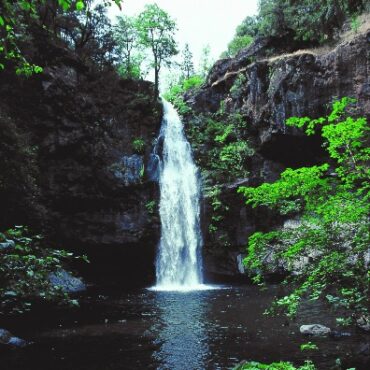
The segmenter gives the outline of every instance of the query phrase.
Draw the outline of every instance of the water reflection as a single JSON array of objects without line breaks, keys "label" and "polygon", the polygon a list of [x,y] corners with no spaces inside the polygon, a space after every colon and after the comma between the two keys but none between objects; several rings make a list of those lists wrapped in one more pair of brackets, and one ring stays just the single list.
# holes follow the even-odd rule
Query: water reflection
[{"label": "water reflection", "polygon": [[157,292],[154,299],[155,303],[159,310],[159,319],[152,329],[160,348],[153,355],[154,359],[160,363],[159,370],[194,370],[207,368],[207,364],[210,360],[209,347],[209,333],[206,328],[208,295],[203,292],[189,292],[185,293],[173,292]]}]

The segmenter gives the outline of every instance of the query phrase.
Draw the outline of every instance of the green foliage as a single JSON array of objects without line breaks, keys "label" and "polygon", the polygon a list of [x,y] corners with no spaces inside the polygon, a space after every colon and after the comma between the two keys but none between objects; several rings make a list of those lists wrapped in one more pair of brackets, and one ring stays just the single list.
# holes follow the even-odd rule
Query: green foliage
[{"label": "green foliage", "polygon": [[294,365],[289,362],[277,362],[269,364],[265,364],[257,362],[251,361],[253,362],[248,362],[235,368],[235,370],[315,370],[315,366],[310,361],[306,361],[304,365],[299,367],[295,367]]},{"label": "green foliage", "polygon": [[190,108],[188,107],[184,101],[183,95],[188,91],[192,89],[198,89],[204,82],[203,78],[197,75],[194,75],[187,79],[184,79],[177,84],[171,87],[168,91],[163,94],[163,98],[172,103],[176,108],[179,114],[183,115],[190,112]]},{"label": "green foliage", "polygon": [[117,50],[120,55],[120,59],[121,61],[118,67],[118,73],[124,78],[131,78],[138,79],[142,77],[142,65],[144,58],[142,47],[139,41],[139,33],[137,27],[137,19],[134,17],[130,17],[125,15],[117,17],[117,24],[114,33],[114,38],[117,44]]},{"label": "green foliage", "polygon": [[140,169],[140,173],[139,174],[141,179],[144,177],[145,173],[145,165],[143,164]]},{"label": "green foliage", "polygon": [[72,299],[60,287],[51,285],[49,278],[50,273],[58,271],[62,266],[65,261],[74,258],[72,254],[62,250],[44,248],[42,235],[31,235],[27,227],[17,226],[4,232],[6,238],[14,241],[16,246],[0,250],[0,295],[1,299],[0,308],[0,313],[22,313],[31,309],[32,303],[35,299],[50,301],[55,301],[59,303],[76,305],[77,301]]},{"label": "green foliage", "polygon": [[[8,64],[15,66],[15,71],[18,75],[22,75],[29,77],[34,74],[40,73],[43,71],[42,67],[36,65],[27,60],[22,50],[22,44],[26,41],[29,36],[27,31],[31,24],[35,24],[46,29],[49,25],[44,23],[45,18],[44,9],[49,5],[47,0],[18,0],[14,1],[8,0],[2,0],[2,12],[0,16],[0,72]],[[66,13],[72,11],[80,12],[85,10],[87,1],[79,0],[75,1],[69,0],[59,0],[50,4],[50,8],[55,14]],[[122,0],[113,0],[119,7]]]},{"label": "green foliage", "polygon": [[[266,233],[257,232],[249,238],[248,256],[245,260],[246,265],[257,275],[256,281],[260,282],[266,265],[265,261],[267,253],[272,253],[274,260],[284,265],[288,271],[299,271],[289,277],[295,287],[292,293],[278,300],[273,304],[272,311],[278,311],[283,308],[290,317],[295,315],[302,297],[309,297],[312,301],[324,296],[336,308],[345,308],[350,316],[351,312],[367,314],[366,299],[368,292],[368,277],[366,257],[370,240],[369,232],[370,228],[368,215],[370,210],[369,199],[369,150],[367,146],[369,138],[369,130],[365,117],[354,118],[348,115],[349,105],[354,103],[353,99],[345,98],[333,104],[332,112],[328,116],[313,120],[307,117],[299,118],[295,117],[288,120],[287,125],[303,128],[309,136],[318,130],[324,140],[324,144],[332,161],[331,165],[327,164],[284,171],[278,181],[253,188],[242,187],[238,190],[245,195],[247,204],[253,207],[264,206],[277,211],[283,215],[293,215],[299,212],[301,216],[300,222],[296,227],[277,230]],[[301,262],[309,259],[310,263]],[[343,322],[350,319],[344,317]]]},{"label": "green foliage", "polygon": [[[227,56],[233,56],[243,47],[247,46],[248,42],[259,37],[270,36],[283,36],[289,33],[297,40],[315,44],[333,40],[347,18],[351,18],[351,27],[356,33],[359,27],[358,14],[364,11],[368,11],[368,0],[362,0],[351,1],[347,0],[326,0],[319,2],[315,0],[304,0],[300,1],[292,0],[259,0],[259,11],[257,16],[253,17],[247,17],[237,28],[235,36],[229,45],[228,50],[225,54]],[[246,45],[245,46],[243,40],[244,36]]]},{"label": "green foliage", "polygon": [[301,344],[300,347],[301,351],[307,351],[318,350],[318,346],[315,344],[311,342],[306,342],[308,343]]},{"label": "green foliage", "polygon": [[[306,167],[293,170],[289,168],[282,173],[280,179],[274,183],[265,183],[256,188],[244,187],[239,188],[239,192],[243,193],[247,199],[245,203],[253,206],[262,205],[279,210],[282,215],[296,212],[301,209],[303,204],[309,203],[311,208],[315,207],[318,203],[310,204],[316,199],[315,194],[328,191],[330,187],[329,179],[324,177],[329,168],[328,163],[320,166]],[[316,202],[320,202],[319,198]]]},{"label": "green foliage", "polygon": [[351,18],[351,28],[355,33],[359,33],[358,32],[360,26],[360,23],[358,17],[359,16],[353,15]]},{"label": "green foliage", "polygon": [[135,153],[139,154],[143,154],[145,151],[145,141],[141,138],[135,138],[132,143],[132,147]]},{"label": "green foliage", "polygon": [[210,216],[209,231],[213,246],[222,248],[230,246],[230,236],[223,226],[228,217],[229,206],[226,199],[222,199],[221,193],[222,185],[239,179],[248,177],[248,171],[251,157],[254,153],[253,144],[243,138],[246,138],[248,128],[244,116],[238,113],[231,113],[227,112],[225,104],[221,104],[219,110],[213,114],[190,116],[185,127],[186,133],[193,148],[195,155],[195,159],[201,170],[204,186],[205,184],[207,202],[210,206]]},{"label": "green foliage", "polygon": [[205,116],[199,116],[190,122],[186,127],[186,132],[196,154],[196,159],[202,171],[203,177],[206,185],[212,186],[230,181],[235,181],[235,178],[245,178],[248,174],[248,160],[254,153],[252,144],[242,139],[245,137],[246,125],[244,117],[237,113],[231,114],[227,114],[221,104],[219,111],[211,115]]},{"label": "green foliage", "polygon": [[209,232],[214,240],[213,241],[214,245],[219,245],[223,247],[230,246],[229,237],[225,232],[220,231],[220,227],[227,216],[229,208],[221,199],[221,187],[217,185],[212,187],[211,187],[206,190],[206,198],[208,198],[210,204],[212,209],[210,216],[211,221],[208,228]]},{"label": "green foliage", "polygon": [[228,139],[228,138],[233,131],[234,129],[234,127],[231,123],[224,128],[224,131],[220,134],[215,136],[215,141],[219,143],[225,143],[226,139]]},{"label": "green foliage", "polygon": [[250,147],[246,141],[236,141],[225,146],[221,149],[219,157],[220,162],[219,164],[222,168],[226,170],[231,168],[235,171],[241,176],[246,177],[248,173],[245,169],[246,169],[245,163],[245,159],[252,156],[254,154],[254,150]]},{"label": "green foliage", "polygon": [[232,57],[236,55],[241,49],[246,47],[252,43],[255,38],[258,34],[258,29],[259,25],[257,17],[251,17],[249,16],[244,19],[242,23],[237,27],[235,35],[228,45],[227,51],[222,54],[222,57]]},{"label": "green foliage", "polygon": [[345,318],[339,317],[340,318],[336,318],[336,321],[338,325],[343,326],[348,326],[352,324],[352,318],[350,317]]},{"label": "green foliage", "polygon": [[147,202],[145,206],[149,214],[152,215],[154,214],[157,207],[157,202],[154,200],[150,200],[152,201]]},{"label": "green foliage", "polygon": [[230,90],[230,94],[233,99],[237,99],[239,97],[243,87],[247,81],[247,79],[245,75],[241,73],[240,73],[235,80]]},{"label": "green foliage", "polygon": [[236,55],[240,50],[247,47],[248,46],[253,42],[253,38],[249,35],[247,34],[248,35],[237,36],[236,35],[228,45],[228,48],[226,54],[227,57],[232,57]]}]

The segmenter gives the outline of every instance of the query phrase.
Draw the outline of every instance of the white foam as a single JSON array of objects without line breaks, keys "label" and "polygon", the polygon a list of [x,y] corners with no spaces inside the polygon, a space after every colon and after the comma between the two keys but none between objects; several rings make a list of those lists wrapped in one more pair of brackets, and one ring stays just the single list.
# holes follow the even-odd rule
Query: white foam
[{"label": "white foam", "polygon": [[215,290],[221,289],[225,289],[226,287],[214,285],[200,284],[190,285],[186,285],[171,284],[167,285],[164,285],[154,286],[147,289],[151,291],[162,292],[175,292],[184,293],[200,291]]}]

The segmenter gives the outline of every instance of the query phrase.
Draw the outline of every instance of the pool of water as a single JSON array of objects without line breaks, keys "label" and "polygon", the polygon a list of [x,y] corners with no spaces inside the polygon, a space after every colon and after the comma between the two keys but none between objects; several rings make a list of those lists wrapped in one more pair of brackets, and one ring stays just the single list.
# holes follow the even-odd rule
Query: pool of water
[{"label": "pool of water", "polygon": [[[136,369],[203,370],[231,369],[243,360],[255,360],[265,362],[284,360],[300,364],[307,358],[312,359],[319,369],[332,369],[337,359],[341,357],[344,368],[354,367],[358,370],[369,369],[366,354],[368,350],[368,335],[352,329],[351,336],[338,339],[330,338],[305,338],[298,332],[301,324],[318,323],[335,327],[335,316],[319,304],[305,304],[296,320],[289,323],[284,317],[276,318],[266,317],[263,313],[273,297],[282,293],[280,287],[272,286],[261,292],[257,287],[223,287],[193,291],[173,292],[142,289],[122,293],[115,291],[105,295],[97,294],[83,297],[80,309],[68,310],[55,309],[6,324],[16,334],[35,343],[21,350],[0,349],[0,370],[111,370]],[[299,345],[309,340],[317,344],[320,351],[302,352]]]}]

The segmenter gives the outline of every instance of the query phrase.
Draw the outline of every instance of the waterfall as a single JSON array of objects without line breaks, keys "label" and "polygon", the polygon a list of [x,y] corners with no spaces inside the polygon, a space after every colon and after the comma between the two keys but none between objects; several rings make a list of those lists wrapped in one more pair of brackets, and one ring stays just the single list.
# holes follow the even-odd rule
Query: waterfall
[{"label": "waterfall", "polygon": [[161,234],[156,264],[157,290],[186,290],[201,289],[202,285],[201,258],[201,250],[202,240],[200,228],[200,186],[198,176],[198,170],[194,162],[190,145],[185,137],[181,120],[177,112],[169,102],[163,101],[164,113],[160,136],[163,141],[159,165],[160,204]]}]

